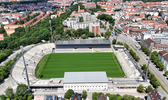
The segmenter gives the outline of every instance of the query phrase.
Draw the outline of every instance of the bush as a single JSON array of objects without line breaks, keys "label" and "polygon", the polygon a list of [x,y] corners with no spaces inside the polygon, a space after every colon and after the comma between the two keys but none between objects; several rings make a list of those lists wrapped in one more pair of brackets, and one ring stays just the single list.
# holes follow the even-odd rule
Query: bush
[{"label": "bush", "polygon": [[129,52],[133,58],[137,61],[139,61],[139,59],[140,59],[132,49],[131,48]]},{"label": "bush", "polygon": [[124,44],[125,47],[128,51],[129,47],[125,42]]},{"label": "bush", "polygon": [[165,73],[166,77],[168,75],[168,71],[166,71]]},{"label": "bush", "polygon": [[112,42],[112,44],[116,44],[116,39],[113,39]]},{"label": "bush", "polygon": [[69,99],[72,95],[73,93],[74,95],[74,91],[71,89],[70,89],[65,93],[64,98],[68,98]]},{"label": "bush", "polygon": [[117,44],[118,45],[123,45],[123,42],[118,41]]},{"label": "bush", "polygon": [[146,94],[147,93],[153,90],[153,89],[151,85],[150,85],[146,88],[145,92],[146,90]]},{"label": "bush", "polygon": [[142,93],[144,90],[144,86],[143,85],[139,85],[137,89],[138,92]]},{"label": "bush", "polygon": [[86,91],[82,91],[82,98],[85,99],[86,99],[87,95],[87,92]]},{"label": "bush", "polygon": [[6,96],[4,95],[0,95],[0,100],[6,100]]}]

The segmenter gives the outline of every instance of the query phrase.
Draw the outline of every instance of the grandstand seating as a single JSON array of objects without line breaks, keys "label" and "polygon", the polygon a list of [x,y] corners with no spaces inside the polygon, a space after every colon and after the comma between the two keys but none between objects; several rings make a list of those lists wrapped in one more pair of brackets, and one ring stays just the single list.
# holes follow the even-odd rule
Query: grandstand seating
[{"label": "grandstand seating", "polygon": [[140,74],[137,70],[134,65],[128,58],[128,57],[124,51],[118,51],[117,53],[116,51],[116,56],[123,70],[128,78],[135,78],[139,77]]},{"label": "grandstand seating", "polygon": [[[47,54],[52,53],[53,48],[55,48],[55,45],[53,43],[49,43],[47,44],[43,44],[35,46],[28,51],[24,53],[25,62],[27,66],[28,78],[29,76],[30,83],[33,83],[37,81],[38,80],[35,76],[35,69],[39,61]],[[24,66],[23,59],[21,56],[17,61],[14,66],[11,74],[14,80],[18,83],[22,83],[27,84],[26,79],[25,69]],[[41,100],[40,98],[39,100]]]}]

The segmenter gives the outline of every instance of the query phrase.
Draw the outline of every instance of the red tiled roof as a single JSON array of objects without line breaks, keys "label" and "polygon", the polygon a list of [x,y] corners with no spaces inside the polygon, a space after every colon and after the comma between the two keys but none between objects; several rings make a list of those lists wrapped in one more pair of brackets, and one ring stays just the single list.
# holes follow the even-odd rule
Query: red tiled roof
[{"label": "red tiled roof", "polygon": [[158,53],[161,57],[162,56],[166,53],[168,52],[166,51],[161,51]]},{"label": "red tiled roof", "polygon": [[149,46],[151,43],[154,43],[154,47],[156,43],[154,41],[149,38],[147,40],[146,38],[146,42],[148,43]]}]

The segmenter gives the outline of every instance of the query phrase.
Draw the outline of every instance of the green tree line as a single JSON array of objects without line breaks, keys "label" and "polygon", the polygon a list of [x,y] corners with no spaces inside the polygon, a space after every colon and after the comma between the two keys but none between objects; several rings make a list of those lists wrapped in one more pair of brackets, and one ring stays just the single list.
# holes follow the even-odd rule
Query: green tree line
[{"label": "green tree line", "polygon": [[[158,54],[155,50],[153,53],[152,51],[151,58],[150,60],[152,60],[152,62],[156,65],[157,69],[158,67],[160,71],[163,71],[165,67],[164,66],[158,57]],[[148,57],[150,53],[150,50],[146,47],[148,46],[141,45],[141,49]]]},{"label": "green tree line", "polygon": [[98,19],[107,21],[111,24],[112,24],[113,27],[115,23],[115,19],[113,19],[110,15],[102,14],[103,15],[98,15],[97,17]]}]

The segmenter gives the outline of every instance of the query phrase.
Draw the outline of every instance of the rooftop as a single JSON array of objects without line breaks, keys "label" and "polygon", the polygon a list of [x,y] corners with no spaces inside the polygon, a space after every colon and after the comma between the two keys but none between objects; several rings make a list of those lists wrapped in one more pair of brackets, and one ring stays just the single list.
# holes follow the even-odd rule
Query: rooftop
[{"label": "rooftop", "polygon": [[92,39],[77,39],[75,40],[70,40],[66,41],[62,40],[57,40],[55,43],[55,45],[84,45],[89,44],[87,45],[98,44],[110,44],[112,43],[108,40]]},{"label": "rooftop", "polygon": [[65,72],[64,75],[64,83],[63,81],[64,84],[71,83],[99,83],[97,82],[102,83],[108,83],[108,81],[107,77],[106,72]]}]

